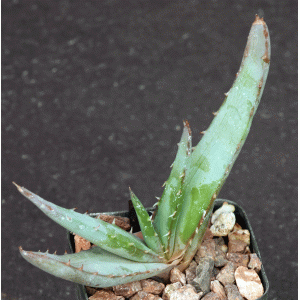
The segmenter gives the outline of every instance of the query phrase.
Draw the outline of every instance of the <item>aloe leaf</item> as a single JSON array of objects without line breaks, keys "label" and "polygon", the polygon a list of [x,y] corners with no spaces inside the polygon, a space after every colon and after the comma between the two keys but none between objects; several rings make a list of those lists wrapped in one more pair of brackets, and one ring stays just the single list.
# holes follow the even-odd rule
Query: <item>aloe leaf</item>
[{"label": "aloe leaf", "polygon": [[147,211],[137,197],[132,191],[130,188],[130,193],[132,202],[136,212],[143,237],[148,247],[154,251],[154,252],[160,254],[158,255],[164,256],[164,251],[160,238],[155,230],[149,215]]},{"label": "aloe leaf", "polygon": [[110,224],[99,219],[93,218],[85,214],[76,213],[73,209],[66,209],[47,201],[23,187],[21,187],[15,184],[22,195],[26,197],[50,218],[71,232],[75,233],[96,245],[108,251],[120,256],[134,261],[145,262],[162,262],[165,260],[155,253],[142,242],[133,235],[113,224]]},{"label": "aloe leaf", "polygon": [[20,252],[23,258],[35,266],[53,275],[61,278],[67,280],[84,285],[94,287],[108,287],[133,281],[143,279],[157,275],[162,272],[169,270],[172,266],[161,263],[146,263],[134,262],[111,253],[99,247],[94,247],[88,250],[73,254],[59,255],[37,252],[25,251],[20,247]]},{"label": "aloe leaf", "polygon": [[182,192],[184,197],[184,204],[182,208],[176,230],[176,250],[174,254],[184,248],[187,243],[193,236],[195,229],[199,227],[199,223],[204,212],[212,205],[225,181],[244,143],[250,129],[253,117],[259,104],[265,84],[269,68],[270,58],[270,42],[268,29],[266,23],[257,16],[251,28],[242,62],[236,78],[232,87],[226,95],[226,98],[213,121],[190,157]]},{"label": "aloe leaf", "polygon": [[165,250],[170,248],[169,242],[170,244],[171,235],[176,233],[173,229],[176,223],[176,219],[178,216],[178,212],[182,203],[182,185],[185,177],[187,160],[191,152],[191,131],[189,125],[187,121],[184,122],[184,127],[181,139],[178,145],[178,151],[175,160],[172,165],[172,170],[170,175],[168,179],[165,183],[165,188],[161,198],[158,204],[157,212],[153,223],[162,240]]},{"label": "aloe leaf", "polygon": [[195,255],[200,244],[201,243],[207,228],[213,209],[213,205],[206,210],[201,219],[199,225],[195,231],[193,236],[190,240],[188,244],[188,246],[180,263],[180,267],[183,271],[186,267],[188,267],[191,261]]}]

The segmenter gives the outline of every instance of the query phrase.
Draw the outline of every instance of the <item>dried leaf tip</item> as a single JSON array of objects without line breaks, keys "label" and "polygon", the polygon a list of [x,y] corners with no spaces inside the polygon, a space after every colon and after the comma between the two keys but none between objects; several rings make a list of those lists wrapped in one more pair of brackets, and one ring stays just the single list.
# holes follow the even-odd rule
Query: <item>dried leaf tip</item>
[{"label": "dried leaf tip", "polygon": [[127,188],[129,188],[130,196],[134,196],[134,194],[130,186]]},{"label": "dried leaf tip", "polygon": [[257,13],[255,16],[255,21],[253,22],[253,26],[254,24],[257,25],[265,25],[266,24],[263,18],[264,17],[260,18]]},{"label": "dried leaf tip", "polygon": [[22,193],[23,191],[22,187],[17,184],[14,182],[12,182],[17,188],[19,191],[20,192]]},{"label": "dried leaf tip", "polygon": [[192,134],[189,123],[187,120],[185,120],[183,121],[184,127],[186,127],[188,130],[189,135],[191,135]]}]

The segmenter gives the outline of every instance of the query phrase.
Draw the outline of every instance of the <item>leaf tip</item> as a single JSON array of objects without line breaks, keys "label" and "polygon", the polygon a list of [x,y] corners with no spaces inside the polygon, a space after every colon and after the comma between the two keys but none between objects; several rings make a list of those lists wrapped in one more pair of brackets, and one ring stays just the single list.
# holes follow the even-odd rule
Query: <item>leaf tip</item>
[{"label": "leaf tip", "polygon": [[263,16],[261,19],[257,13],[255,16],[255,22],[254,20],[253,25],[265,25],[266,24],[263,18]]},{"label": "leaf tip", "polygon": [[17,188],[20,193],[23,193],[23,191],[22,187],[17,184],[14,182],[12,182]]}]

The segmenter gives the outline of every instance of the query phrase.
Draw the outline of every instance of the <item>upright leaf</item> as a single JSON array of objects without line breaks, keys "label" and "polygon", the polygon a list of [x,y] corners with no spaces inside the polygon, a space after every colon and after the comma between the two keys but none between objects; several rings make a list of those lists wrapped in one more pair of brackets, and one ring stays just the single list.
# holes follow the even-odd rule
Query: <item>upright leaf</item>
[{"label": "upright leaf", "polygon": [[148,247],[161,256],[164,257],[164,251],[160,238],[155,230],[149,215],[148,213],[142,204],[136,196],[130,189],[130,193],[132,202],[136,212],[143,237]]},{"label": "upright leaf", "polygon": [[[156,230],[159,234],[164,245],[165,249],[170,249],[170,244],[171,235],[175,234],[174,228],[180,207],[182,204],[182,186],[186,173],[187,158],[188,158],[191,152],[191,131],[189,125],[185,120],[184,125],[183,133],[180,141],[178,145],[178,151],[174,162],[173,162],[171,174],[165,184],[165,188],[161,198],[158,204],[158,209],[155,217],[153,222]],[[170,253],[165,253],[169,257]]]},{"label": "upright leaf", "polygon": [[226,94],[226,98],[213,121],[192,154],[190,158],[183,189],[184,204],[182,208],[176,230],[176,248],[174,255],[182,250],[193,235],[195,230],[198,226],[203,214],[216,198],[230,171],[244,143],[250,129],[253,117],[259,104],[265,84],[269,68],[270,58],[270,42],[269,35],[266,23],[257,16],[255,21],[252,26],[241,65],[234,83],[230,91]]}]

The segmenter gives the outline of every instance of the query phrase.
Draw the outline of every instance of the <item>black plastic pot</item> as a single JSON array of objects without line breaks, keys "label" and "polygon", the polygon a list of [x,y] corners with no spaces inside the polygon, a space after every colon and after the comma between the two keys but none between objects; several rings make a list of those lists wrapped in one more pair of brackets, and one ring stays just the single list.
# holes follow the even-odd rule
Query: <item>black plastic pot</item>
[{"label": "black plastic pot", "polygon": [[[237,223],[242,226],[243,229],[248,229],[250,233],[251,237],[250,244],[250,249],[252,253],[256,253],[262,262],[262,259],[259,251],[257,242],[248,218],[244,210],[236,203],[232,201],[223,199],[216,199],[214,206],[214,211],[220,207],[225,201],[235,206],[235,214]],[[265,291],[262,297],[261,297],[256,300],[267,300],[269,291],[269,282],[266,275],[263,265],[259,274]],[[86,291],[85,286],[76,284],[76,300],[88,300],[88,296]],[[75,249],[74,236],[69,231],[67,235],[69,242],[69,247],[71,252],[74,253]],[[127,211],[119,211],[121,212],[116,212],[104,213],[106,214],[119,216],[126,217],[130,217],[129,212]],[[155,210],[152,208],[147,208],[148,212],[151,214]],[[92,217],[99,215],[96,213],[94,213],[89,215],[94,216]]]}]

